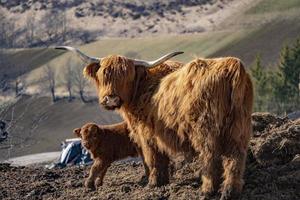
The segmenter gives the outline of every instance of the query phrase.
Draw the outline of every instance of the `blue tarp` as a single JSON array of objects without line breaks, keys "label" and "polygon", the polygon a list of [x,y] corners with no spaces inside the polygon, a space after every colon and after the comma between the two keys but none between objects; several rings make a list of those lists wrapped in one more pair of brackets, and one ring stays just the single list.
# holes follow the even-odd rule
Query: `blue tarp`
[{"label": "blue tarp", "polygon": [[62,151],[59,160],[51,165],[48,165],[45,167],[50,168],[54,168],[58,167],[59,168],[63,168],[69,165],[89,165],[93,163],[93,161],[90,156],[90,155],[86,149],[82,147],[80,139],[70,139],[65,141],[64,141],[61,146],[62,146]]},{"label": "blue tarp", "polygon": [[7,139],[8,135],[8,132],[6,130],[6,123],[4,121],[0,120],[0,142],[1,142]]}]

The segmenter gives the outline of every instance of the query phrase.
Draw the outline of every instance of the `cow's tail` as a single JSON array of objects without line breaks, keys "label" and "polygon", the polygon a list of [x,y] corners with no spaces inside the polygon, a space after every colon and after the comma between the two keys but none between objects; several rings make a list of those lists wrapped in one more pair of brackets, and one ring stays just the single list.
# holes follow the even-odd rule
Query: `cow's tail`
[{"label": "cow's tail", "polygon": [[252,132],[251,119],[252,110],[253,104],[253,88],[251,80],[249,74],[245,70],[243,63],[239,59],[233,58],[232,66],[231,83],[232,87],[231,88],[231,103],[230,116],[231,120],[230,131],[234,139],[236,137],[237,142],[241,144],[241,149],[247,149],[248,143]]}]

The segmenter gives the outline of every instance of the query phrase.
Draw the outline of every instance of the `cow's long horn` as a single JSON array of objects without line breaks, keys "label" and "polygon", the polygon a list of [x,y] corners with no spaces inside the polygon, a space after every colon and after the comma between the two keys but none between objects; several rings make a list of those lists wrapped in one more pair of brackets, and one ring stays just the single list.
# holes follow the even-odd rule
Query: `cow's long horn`
[{"label": "cow's long horn", "polygon": [[147,67],[154,67],[161,64],[166,61],[175,56],[181,54],[185,53],[183,52],[174,52],[167,54],[156,60],[152,61],[136,60],[138,59],[132,60],[134,61],[134,65],[139,65]]},{"label": "cow's long horn", "polygon": [[79,49],[69,46],[57,46],[53,48],[56,48],[54,49],[64,50],[68,50],[74,53],[79,56],[80,59],[84,62],[89,64],[92,63],[99,63],[101,60],[101,58],[92,57],[88,56],[80,51]]}]

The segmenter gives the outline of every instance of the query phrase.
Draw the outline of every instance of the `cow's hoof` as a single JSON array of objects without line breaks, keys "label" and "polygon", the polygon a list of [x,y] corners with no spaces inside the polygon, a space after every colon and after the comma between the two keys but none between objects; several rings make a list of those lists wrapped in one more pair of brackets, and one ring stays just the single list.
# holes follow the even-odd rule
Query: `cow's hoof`
[{"label": "cow's hoof", "polygon": [[153,188],[158,187],[160,186],[156,183],[158,182],[154,182],[150,180],[149,181],[147,185],[148,188]]},{"label": "cow's hoof", "polygon": [[222,194],[220,200],[239,200],[240,198],[239,199],[240,195],[240,192],[239,192],[235,189],[232,187],[231,187],[224,189],[222,192]]},{"label": "cow's hoof", "polygon": [[95,183],[95,187],[98,188],[103,185],[103,181],[99,180],[101,179],[96,179]]},{"label": "cow's hoof", "polygon": [[214,197],[216,194],[216,192],[204,192],[206,193],[202,192],[200,194],[200,200],[211,200],[213,196]]},{"label": "cow's hoof", "polygon": [[169,183],[168,182],[160,181],[149,181],[147,185],[150,189],[151,188],[160,187],[165,185]]},{"label": "cow's hoof", "polygon": [[148,182],[148,178],[145,174],[144,176],[142,176],[138,182],[138,184],[142,186],[146,186],[147,185],[149,181]]},{"label": "cow's hoof", "polygon": [[92,191],[96,190],[96,188],[94,182],[94,181],[87,180],[85,183],[85,188],[88,190]]}]

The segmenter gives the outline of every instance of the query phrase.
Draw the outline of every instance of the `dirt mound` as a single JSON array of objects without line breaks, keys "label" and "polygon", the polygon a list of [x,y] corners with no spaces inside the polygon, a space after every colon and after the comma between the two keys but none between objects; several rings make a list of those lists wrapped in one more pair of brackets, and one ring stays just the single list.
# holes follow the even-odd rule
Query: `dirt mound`
[{"label": "dirt mound", "polygon": [[288,121],[288,119],[286,118],[281,118],[277,116],[267,112],[261,113],[257,112],[252,114],[252,121],[254,136],[260,135],[261,134],[270,129],[280,126]]},{"label": "dirt mound", "polygon": [[[201,182],[195,173],[199,168],[199,164],[192,162],[181,166],[174,173],[169,184],[163,187],[157,188],[147,188],[144,183],[139,181],[144,172],[142,164],[134,162],[129,163],[116,163],[111,166],[104,180],[104,185],[94,192],[86,191],[83,186],[83,181],[87,176],[89,167],[73,167],[62,169],[47,170],[41,167],[13,167],[6,164],[0,164],[0,191],[5,191],[0,194],[0,199],[199,199],[199,189]],[[253,119],[264,123],[263,131],[252,138],[245,174],[245,185],[241,199],[244,200],[260,199],[273,200],[285,200],[300,199],[300,134],[300,120],[296,121],[283,120],[275,116],[260,114],[258,116],[254,114]],[[219,195],[212,198],[218,199]]]},{"label": "dirt mound", "polygon": [[291,121],[286,118],[283,119],[268,113],[260,113],[252,115],[253,121],[254,136],[250,144],[250,149],[253,155],[257,162],[263,165],[279,164],[283,164],[289,162],[294,159],[296,155],[300,153],[300,120]]}]

